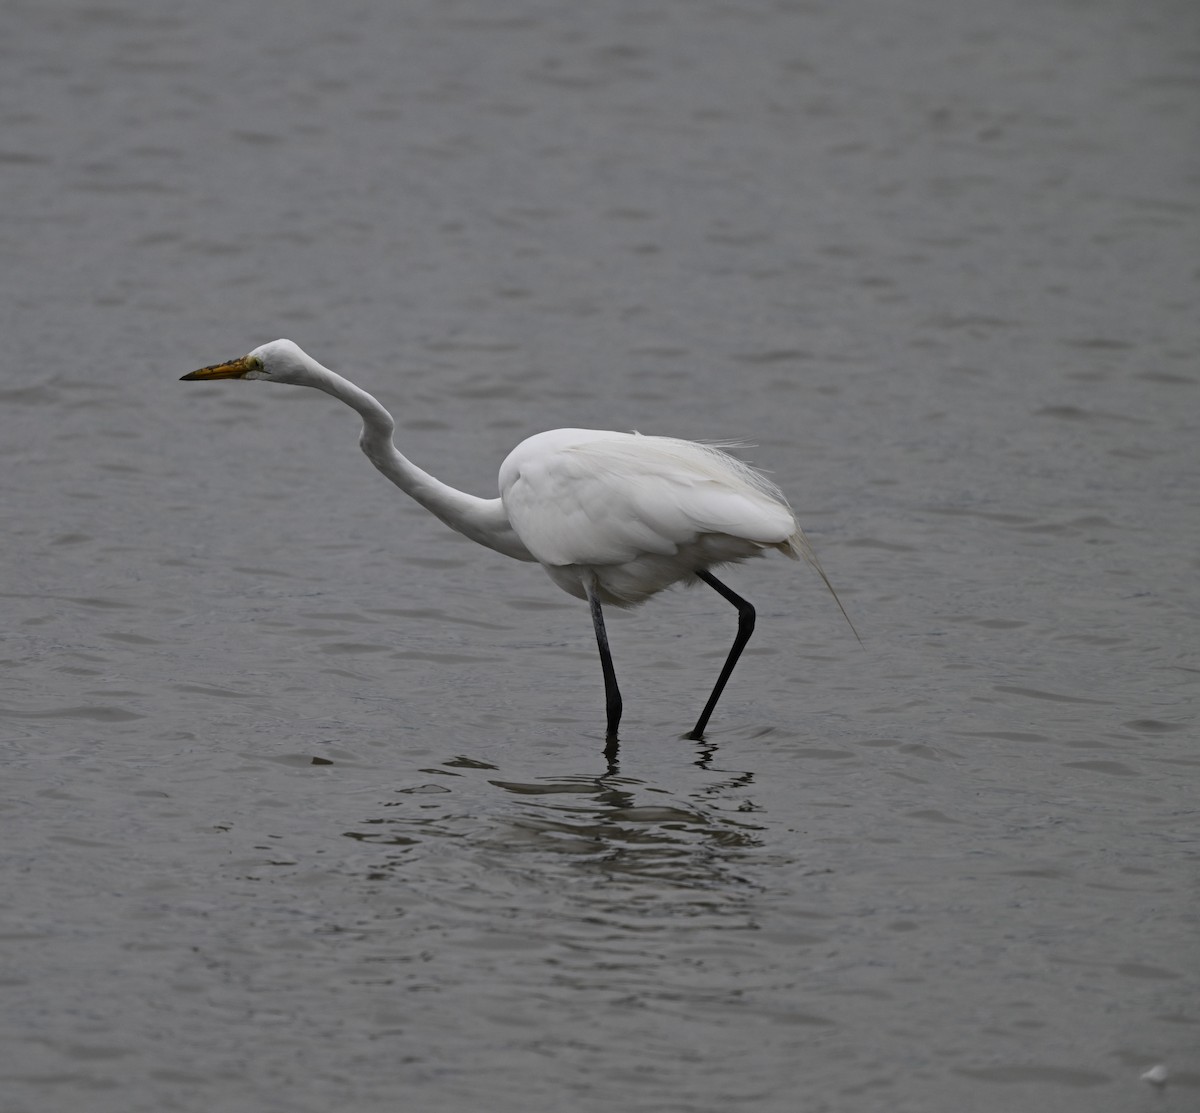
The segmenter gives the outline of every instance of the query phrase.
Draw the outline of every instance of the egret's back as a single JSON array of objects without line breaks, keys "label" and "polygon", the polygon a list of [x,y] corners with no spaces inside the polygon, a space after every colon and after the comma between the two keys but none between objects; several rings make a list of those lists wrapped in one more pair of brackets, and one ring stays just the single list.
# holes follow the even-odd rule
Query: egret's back
[{"label": "egret's back", "polygon": [[675,582],[692,579],[697,570],[748,558],[772,546],[793,557],[811,554],[790,507],[779,490],[760,473],[715,447],[677,439],[605,431],[568,429],[537,434],[518,445],[503,463],[499,476],[501,499],[515,533],[562,588],[583,598],[583,577],[594,575],[604,601],[626,605],[639,602]]}]

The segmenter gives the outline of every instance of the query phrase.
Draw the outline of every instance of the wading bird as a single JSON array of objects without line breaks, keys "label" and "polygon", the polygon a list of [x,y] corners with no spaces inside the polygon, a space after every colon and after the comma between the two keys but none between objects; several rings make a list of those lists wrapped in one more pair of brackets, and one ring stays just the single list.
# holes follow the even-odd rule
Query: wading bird
[{"label": "wading bird", "polygon": [[260,346],[246,356],[185,374],[183,380],[248,379],[314,387],[350,405],[362,417],[361,449],[380,472],[449,527],[479,543],[518,560],[540,563],[558,587],[589,604],[605,682],[608,741],[614,744],[623,708],[605,628],[602,604],[631,607],[673,584],[704,581],[738,610],[738,632],[715,685],[689,738],[700,739],[755,624],[755,608],[711,574],[712,567],[739,562],[773,548],[793,559],[804,558],[816,569],[849,624],[849,619],[781,491],[762,474],[715,446],[664,437],[596,430],[560,429],[536,434],[521,442],[500,465],[498,498],[483,499],[448,486],[411,463],[393,445],[394,419],[374,397],[314,360],[290,340],[281,339]]}]

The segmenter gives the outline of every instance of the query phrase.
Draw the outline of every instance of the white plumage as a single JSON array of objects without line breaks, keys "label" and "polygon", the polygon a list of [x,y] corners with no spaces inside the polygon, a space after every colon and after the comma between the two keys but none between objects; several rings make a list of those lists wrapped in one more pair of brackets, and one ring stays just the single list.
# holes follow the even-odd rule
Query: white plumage
[{"label": "white plumage", "polygon": [[754,624],[754,608],[713,576],[709,570],[775,549],[790,557],[807,559],[832,589],[783,494],[767,477],[716,446],[665,437],[597,430],[557,429],[529,437],[511,451],[499,469],[499,499],[482,499],[451,488],[414,465],[393,446],[394,420],[374,397],[315,361],[288,339],[260,346],[245,357],[189,373],[184,380],[259,379],[319,388],[356,409],[364,423],[359,445],[379,471],[448,525],[476,541],[516,559],[539,562],[561,589],[590,603],[605,678],[609,742],[614,744],[622,710],[600,605],[634,606],[674,583],[706,582],[739,609],[739,632],[720,676],[691,736],[700,737]]},{"label": "white plumage", "polygon": [[587,598],[586,583],[593,576],[602,602],[623,606],[637,604],[676,582],[694,580],[696,570],[739,561],[773,547],[793,557],[812,553],[783,495],[765,477],[717,447],[671,438],[599,430],[563,429],[537,434],[520,443],[503,462],[499,475],[500,498],[515,533],[560,586],[578,598]]}]

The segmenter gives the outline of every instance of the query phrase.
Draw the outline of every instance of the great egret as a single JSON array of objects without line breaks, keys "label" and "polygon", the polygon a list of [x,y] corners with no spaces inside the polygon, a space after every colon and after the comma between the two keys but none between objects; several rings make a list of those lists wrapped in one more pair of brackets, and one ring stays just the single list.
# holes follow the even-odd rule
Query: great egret
[{"label": "great egret", "polygon": [[755,608],[711,574],[711,567],[738,562],[773,548],[793,559],[805,558],[817,571],[849,624],[849,619],[784,496],[765,476],[717,447],[678,439],[599,430],[559,429],[530,436],[511,451],[499,469],[499,498],[483,499],[452,488],[415,466],[393,446],[394,419],[373,396],[317,362],[289,339],[266,343],[243,357],[187,373],[182,380],[248,379],[314,387],[356,409],[363,423],[359,446],[380,472],[447,525],[475,541],[515,559],[540,563],[557,586],[589,603],[605,682],[608,741],[615,743],[622,710],[601,604],[625,607],[638,604],[672,584],[703,581],[734,605],[738,613],[738,632],[705,707],[689,737],[700,739],[754,626]]}]

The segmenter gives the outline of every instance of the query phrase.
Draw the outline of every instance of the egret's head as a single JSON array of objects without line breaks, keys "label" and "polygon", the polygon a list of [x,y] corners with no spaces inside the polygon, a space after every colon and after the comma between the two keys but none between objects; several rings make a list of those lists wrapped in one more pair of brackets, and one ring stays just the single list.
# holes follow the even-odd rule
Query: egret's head
[{"label": "egret's head", "polygon": [[263,380],[298,385],[316,385],[320,367],[290,339],[279,339],[260,346],[247,355],[234,360],[202,368],[182,376],[182,380],[240,379]]}]

